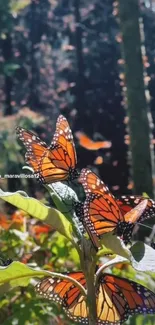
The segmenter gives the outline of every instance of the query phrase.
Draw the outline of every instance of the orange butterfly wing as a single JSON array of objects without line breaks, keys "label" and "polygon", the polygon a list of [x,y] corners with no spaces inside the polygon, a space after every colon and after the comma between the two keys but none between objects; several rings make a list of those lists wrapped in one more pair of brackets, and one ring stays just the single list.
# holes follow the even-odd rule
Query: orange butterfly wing
[{"label": "orange butterfly wing", "polygon": [[[47,153],[48,152],[48,148],[45,142],[43,141],[37,136],[32,132],[20,127],[16,127],[16,132],[19,138],[23,143],[25,146],[27,150],[25,157],[26,163],[28,163],[33,169],[35,174],[40,178],[40,166],[42,162],[43,158]],[[41,177],[41,181],[43,181],[43,177]]]},{"label": "orange butterfly wing", "polygon": [[155,314],[155,294],[151,291],[143,286],[135,282],[115,276],[107,274],[105,274],[100,278],[98,286],[97,307],[97,312],[98,318],[102,324],[118,324],[122,324],[130,315],[139,314]]},{"label": "orange butterfly wing", "polygon": [[[103,274],[99,279],[96,289],[97,316],[99,325],[121,325],[130,315],[137,314],[151,314],[155,313],[155,294],[143,286],[135,282],[115,276],[107,274]],[[73,320],[84,324],[88,324],[88,310],[86,304],[85,298],[75,284],[68,280],[64,279],[64,280],[53,277],[54,278],[49,277],[44,279],[37,284],[36,291],[43,297],[58,303],[62,306],[68,316]],[[70,277],[77,280],[86,289],[86,281],[83,272],[73,272],[66,274]]]},{"label": "orange butterfly wing", "polygon": [[79,143],[80,145],[88,150],[98,150],[104,148],[104,149],[112,147],[111,146],[111,142],[109,141],[94,141],[89,138],[86,134],[80,131],[79,131],[75,133],[76,137],[79,139]]},{"label": "orange butterfly wing", "polygon": [[145,210],[147,206],[148,202],[148,201],[149,200],[145,199],[143,200],[137,205],[132,209],[124,215],[125,222],[131,223],[135,224],[138,220],[139,221],[141,216]]},{"label": "orange butterfly wing", "polygon": [[[52,277],[54,278],[49,277],[44,279],[40,282],[38,283],[36,287],[36,291],[45,298],[54,301],[58,303],[62,306],[69,318],[74,319],[72,320],[80,322],[83,324],[88,324],[88,313],[85,298],[80,291],[78,287],[76,287],[74,283],[68,280],[64,279],[64,280],[56,278]],[[84,287],[86,287],[86,281],[83,273],[81,272],[73,272],[71,273],[67,273],[67,275],[76,280]]]},{"label": "orange butterfly wing", "polygon": [[49,152],[48,157],[43,158],[41,169],[42,167],[42,172],[45,178],[48,183],[65,180],[67,179],[71,180],[77,177],[79,175],[78,174],[75,168],[77,163],[77,159],[73,137],[72,132],[69,126],[68,122],[64,116],[60,115],[57,120],[56,126],[56,130],[54,134],[53,139],[49,148]]},{"label": "orange butterfly wing", "polygon": [[80,181],[85,189],[86,199],[83,205],[83,223],[95,247],[99,247],[97,237],[101,239],[103,234],[113,231],[115,231],[117,235],[123,238],[126,245],[130,240],[135,223],[140,220],[141,216],[144,212],[148,202],[146,199],[141,202],[132,209],[126,213],[122,214],[118,204],[116,200],[107,187],[92,171],[87,169],[83,169],[80,176]]},{"label": "orange butterfly wing", "polygon": [[73,137],[71,130],[67,121],[61,114],[57,119],[56,130],[51,145],[48,147],[45,142],[41,141],[35,134],[22,128],[17,127],[17,134],[19,138],[24,144],[27,150],[25,157],[26,157],[26,162],[33,168],[35,173],[39,178],[39,180],[45,183],[50,183],[67,179],[71,180],[77,177],[78,174],[75,168],[77,161],[76,153],[74,144]]},{"label": "orange butterfly wing", "polygon": [[31,157],[31,156],[39,163],[48,148],[45,142],[43,141],[37,136],[32,132],[20,127],[16,127],[16,132],[19,138],[24,144],[27,150],[26,155],[26,160],[30,159]]},{"label": "orange butterfly wing", "polygon": [[[141,196],[136,196],[132,195],[130,196],[121,196],[121,197],[116,199],[117,203],[118,204],[122,214],[124,215],[141,202],[146,199],[146,198]],[[155,201],[154,201],[151,199],[147,198],[147,203],[146,209],[144,211],[141,215],[138,221],[141,222],[145,220],[155,216]]]},{"label": "orange butterfly wing", "polygon": [[104,234],[115,230],[119,222],[123,222],[124,218],[121,213],[117,204],[113,196],[110,192],[106,186],[92,171],[87,169],[83,169],[80,176],[80,181],[83,186],[85,191],[86,197],[83,208],[84,217],[83,219],[84,225],[92,240],[95,246],[97,245],[96,236],[100,238]]},{"label": "orange butterfly wing", "polygon": [[73,135],[67,120],[63,115],[60,115],[57,120],[56,126],[56,130],[51,144],[51,147],[53,147],[58,145],[63,148],[66,156],[66,163],[67,163],[69,167],[75,168],[75,167],[77,163],[77,158],[74,141],[73,139]]},{"label": "orange butterfly wing", "polygon": [[69,174],[69,168],[65,161],[62,160],[65,158],[65,157],[63,149],[60,147],[56,147],[56,148],[48,150],[47,154],[45,154],[39,166],[40,174],[41,175],[42,175],[45,181],[45,183],[50,183],[65,180],[68,178]]}]

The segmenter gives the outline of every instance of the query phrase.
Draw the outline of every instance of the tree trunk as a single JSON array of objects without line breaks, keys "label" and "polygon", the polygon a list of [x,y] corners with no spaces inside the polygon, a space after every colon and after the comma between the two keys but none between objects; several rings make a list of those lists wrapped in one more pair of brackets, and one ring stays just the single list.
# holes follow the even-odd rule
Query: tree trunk
[{"label": "tree trunk", "polygon": [[120,21],[123,40],[123,47],[125,63],[125,72],[127,91],[128,110],[129,120],[130,137],[131,141],[132,163],[134,187],[134,192],[140,195],[145,191],[151,198],[153,195],[153,187],[152,176],[153,158],[151,161],[150,138],[151,135],[148,117],[148,110],[145,92],[141,46],[141,42],[139,24],[139,0],[119,0],[119,7]]},{"label": "tree trunk", "polygon": [[[12,81],[12,76],[8,73],[9,72],[5,73],[5,92],[6,96],[5,103],[5,109],[4,114],[5,116],[14,114],[13,113],[13,109],[11,103],[11,93],[13,84]],[[11,63],[12,55],[12,42],[11,35],[8,33],[6,33],[6,37],[2,42],[2,52],[4,57],[5,63],[6,64],[7,64]]]},{"label": "tree trunk", "polygon": [[38,27],[37,14],[37,10],[39,10],[39,2],[38,2],[35,0],[31,0],[30,13],[30,39],[31,43],[30,56],[31,76],[30,83],[30,94],[29,101],[31,109],[35,111],[36,110],[37,110],[40,105],[39,100],[39,96],[37,88],[39,80],[39,76],[38,72],[37,61],[35,56],[36,52],[36,46],[38,43]]},{"label": "tree trunk", "polygon": [[76,48],[77,68],[77,73],[76,92],[76,106],[79,111],[80,109],[81,114],[83,115],[84,110],[85,106],[85,94],[84,85],[85,87],[84,78],[84,64],[82,52],[82,29],[80,23],[81,25],[80,8],[80,0],[75,0],[74,4],[75,8],[75,15],[76,29],[75,33],[76,43]]}]

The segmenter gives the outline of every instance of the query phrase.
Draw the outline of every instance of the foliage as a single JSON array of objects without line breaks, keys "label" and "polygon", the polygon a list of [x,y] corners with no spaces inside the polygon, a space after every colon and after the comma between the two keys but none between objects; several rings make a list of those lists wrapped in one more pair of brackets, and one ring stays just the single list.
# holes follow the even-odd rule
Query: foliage
[{"label": "foliage", "polygon": [[[1,14],[0,29],[0,105],[7,116],[0,118],[0,149],[1,154],[0,171],[2,177],[6,174],[20,174],[24,163],[23,152],[16,141],[14,134],[14,129],[17,124],[30,129],[34,129],[44,139],[51,141],[51,134],[54,130],[55,118],[61,110],[69,118],[75,134],[79,159],[79,166],[91,165],[116,194],[132,192],[133,182],[129,182],[129,168],[127,164],[127,152],[130,139],[127,133],[128,120],[126,116],[126,111],[124,73],[124,62],[120,53],[121,38],[118,20],[118,10],[116,1],[110,0],[92,0],[88,3],[84,1],[63,1],[43,0],[39,1],[8,0],[0,2],[0,10]],[[58,217],[61,233],[65,234],[64,229],[67,228],[67,237],[72,238],[72,243],[66,238],[55,231],[56,225],[50,214],[50,220],[44,219],[50,226],[37,220],[42,220],[51,205],[51,196],[39,185],[31,179],[23,180],[1,179],[2,189],[14,192],[6,196],[12,204],[24,210],[26,197],[14,191],[24,188],[31,196],[40,198],[43,203],[37,202],[30,198],[30,208],[25,214],[19,210],[15,211],[11,206],[5,203],[2,207],[0,217],[1,234],[0,243],[2,264],[9,258],[16,261],[8,267],[19,266],[18,262],[24,263],[35,270],[39,267],[45,270],[58,272],[71,270],[79,270],[80,266],[79,258],[72,235],[76,225],[69,226],[72,221],[69,213],[60,214],[52,209],[57,204],[62,213],[67,210],[60,203],[59,198],[53,202],[50,211],[54,212],[53,218]],[[33,288],[34,278],[27,287],[15,287],[10,290],[8,283],[0,287],[1,298],[0,307],[0,324],[39,325],[45,324],[64,325],[74,324],[64,314],[60,308],[53,303],[37,298]],[[154,13],[142,6],[146,39],[147,56],[142,57],[149,74],[149,89],[151,96],[151,109],[154,117],[154,42]],[[111,261],[111,257],[103,257],[101,254],[116,249],[115,254],[119,253],[129,260],[137,270],[144,271],[154,267],[154,255],[149,253],[150,261],[145,253],[141,262],[137,261],[137,245],[134,252],[126,251],[118,240],[118,247],[114,238],[107,238],[104,242],[103,250],[97,260],[104,262]],[[117,265],[112,269],[112,273],[139,281],[150,288],[154,288],[154,274],[144,274],[136,272],[130,267],[123,263],[121,266]],[[100,148],[90,151],[87,145],[81,146],[80,141],[76,135],[79,131],[87,136],[87,140],[97,143],[109,140],[112,145],[107,148]],[[154,325],[154,317],[148,316],[137,316],[130,319],[126,324],[135,325]],[[16,195],[24,200],[19,200],[17,206],[14,199]],[[147,246],[139,244],[138,249],[142,251]],[[44,207],[41,215],[35,212]],[[0,273],[7,270],[2,266]],[[100,164],[96,163],[100,157]],[[33,218],[28,216],[29,212]]]},{"label": "foliage", "polygon": [[[18,174],[26,173],[22,169],[24,162],[23,155],[23,151],[19,145],[16,138],[15,133],[15,128],[18,123],[23,127],[36,129],[39,125],[40,130],[45,118],[40,114],[32,112],[28,107],[24,107],[20,112],[12,116],[6,117],[2,117],[0,123],[0,151],[4,153],[1,158],[0,167],[0,175],[3,180],[2,185],[5,189],[8,188],[12,190],[18,189],[21,185],[29,187],[29,179],[18,178]],[[16,180],[10,179],[5,175],[12,175],[16,175]],[[44,130],[44,126],[42,126],[42,130]]]},{"label": "foliage", "polygon": [[[54,232],[50,227],[47,232],[47,228],[34,220],[36,219],[29,218],[20,210],[18,210],[9,216],[5,215],[0,215],[1,235],[0,243],[1,251],[1,265],[6,262],[7,257],[16,260],[8,268],[8,274],[6,267],[2,266],[1,269],[1,281],[4,283],[4,276],[7,277],[11,280],[10,285],[15,285],[15,289],[10,290],[9,282],[0,286],[1,299],[0,310],[0,324],[8,324],[12,323],[16,320],[17,324],[30,324],[30,322],[34,324],[40,325],[46,321],[50,323],[52,318],[55,324],[64,324],[66,325],[70,323],[63,314],[59,307],[37,298],[30,284],[27,289],[17,287],[20,286],[27,286],[31,277],[32,279],[32,272],[35,274],[45,275],[46,271],[43,272],[38,270],[37,265],[42,266],[46,270],[53,270],[58,271],[75,268],[78,264],[77,255],[75,251],[64,237]],[[14,281],[10,279],[10,274],[14,278],[17,278]],[[30,274],[30,278],[27,278],[28,274]]]},{"label": "foliage", "polygon": [[[125,99],[124,68],[124,61],[121,55],[120,46],[122,41],[118,21],[118,11],[117,2],[111,0],[103,2],[91,0],[88,7],[83,1],[79,2],[79,6],[75,6],[75,3],[63,1],[59,2],[44,0],[37,2],[33,1],[33,5],[28,1],[6,1],[1,6],[1,22],[0,26],[1,40],[0,63],[1,67],[0,78],[1,93],[0,99],[2,107],[5,113],[8,100],[11,112],[14,113],[25,105],[37,111],[46,112],[49,119],[54,120],[59,111],[63,112],[70,119],[74,131],[83,131],[94,140],[111,140],[112,148],[106,151],[101,149],[91,152],[78,146],[78,150],[80,157],[79,166],[90,165],[99,172],[115,193],[126,193],[132,190],[133,186],[129,180],[129,172],[127,164],[128,136]],[[154,96],[153,91],[154,74],[153,51],[151,38],[154,34],[154,14],[142,5],[142,13],[145,17],[144,24],[145,28],[147,56],[143,57],[144,65],[147,69],[149,74],[145,79],[149,81],[149,88],[151,95],[151,108],[154,120],[153,105]],[[11,34],[11,46],[2,40]],[[6,86],[8,74],[11,79],[11,88]],[[6,56],[4,52],[11,53],[10,57]],[[99,156],[101,163],[96,165]]]},{"label": "foliage", "polygon": [[[13,213],[9,218],[5,215],[0,215],[1,235],[0,244],[2,257],[1,260],[3,266],[0,267],[0,294],[5,296],[1,302],[1,309],[0,318],[4,324],[8,324],[5,320],[6,315],[9,315],[9,321],[14,322],[16,318],[17,324],[32,324],[40,325],[45,321],[51,325],[51,318],[54,325],[59,324],[68,325],[73,323],[66,318],[61,309],[53,304],[41,300],[36,296],[32,287],[36,278],[46,276],[55,276],[57,272],[78,270],[80,267],[80,248],[77,244],[77,239],[80,233],[75,232],[76,224],[72,215],[72,220],[68,219],[67,213],[64,212],[65,216],[57,210],[47,206],[33,198],[29,198],[26,193],[19,191],[14,193],[4,192],[1,189],[0,196],[4,201],[8,202],[21,209]],[[104,245],[100,251],[97,259],[103,263],[104,267],[111,268],[114,264],[113,273],[131,279],[137,279],[139,283],[148,286],[152,291],[155,286],[153,279],[154,274],[138,273],[134,270],[154,272],[155,251],[142,243],[136,243],[130,250],[124,246],[120,240],[113,235],[107,234],[102,241]],[[66,185],[61,184],[59,187],[61,189],[57,198],[57,206],[59,209],[60,201],[64,202],[63,192],[66,198],[74,194],[73,190],[68,194],[64,191],[63,186],[66,190]],[[134,322],[142,322],[146,320],[146,324],[153,324],[153,318],[150,316],[144,317],[138,316],[130,319],[127,324],[134,324]],[[113,260],[113,256],[107,257],[107,253],[113,252],[122,256],[116,256]],[[17,261],[12,262],[4,259],[4,255]],[[51,185],[45,187],[52,191]],[[40,221],[45,222],[47,225],[40,224]],[[60,273],[56,276],[62,277]],[[59,235],[55,230],[60,231]],[[38,270],[38,265],[42,268]],[[35,218],[29,217],[29,214]],[[127,262],[132,264],[133,268]],[[26,312],[29,307],[29,313]],[[64,236],[60,235],[61,232]]]},{"label": "foliage", "polygon": [[[112,0],[103,2],[91,0],[88,7],[84,1],[80,1],[78,7],[70,1],[63,1],[59,2],[44,0],[36,2],[22,1],[8,0],[0,4],[1,8],[0,39],[1,44],[0,57],[0,104],[5,113],[9,102],[10,114],[15,113],[26,105],[36,111],[45,112],[49,120],[55,121],[55,117],[61,111],[70,119],[74,132],[81,131],[85,133],[94,141],[108,140],[112,142],[112,148],[106,151],[102,149],[90,152],[78,145],[78,150],[80,157],[79,166],[90,165],[99,172],[106,182],[116,194],[132,192],[133,184],[129,179],[129,169],[127,163],[131,164],[130,157],[127,153],[129,143],[128,128],[128,121],[126,115],[126,107],[124,73],[124,61],[121,55],[120,46],[122,41],[118,21],[118,7],[117,2]],[[153,40],[154,30],[154,13],[142,6],[142,14],[144,18],[145,36],[147,55],[143,56],[144,65],[149,76],[145,75],[145,80],[149,82],[149,89],[151,96],[151,110],[154,118],[154,94],[153,90],[154,80]],[[11,42],[7,43],[11,35]],[[100,165],[95,163],[99,161],[100,157]]]}]

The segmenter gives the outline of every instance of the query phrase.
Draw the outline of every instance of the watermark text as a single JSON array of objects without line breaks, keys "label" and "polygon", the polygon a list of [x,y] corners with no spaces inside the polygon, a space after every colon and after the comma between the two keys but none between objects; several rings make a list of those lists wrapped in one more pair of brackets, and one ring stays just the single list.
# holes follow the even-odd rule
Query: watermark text
[{"label": "watermark text", "polygon": [[38,176],[34,174],[27,174],[21,173],[23,174],[8,174],[0,175],[0,179],[17,178],[15,179],[19,178],[17,179],[22,178],[38,178]]}]

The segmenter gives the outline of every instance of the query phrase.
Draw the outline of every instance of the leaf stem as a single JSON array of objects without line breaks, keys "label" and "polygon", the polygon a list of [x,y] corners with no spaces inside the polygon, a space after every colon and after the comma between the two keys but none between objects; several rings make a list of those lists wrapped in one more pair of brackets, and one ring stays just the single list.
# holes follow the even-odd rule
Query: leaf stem
[{"label": "leaf stem", "polygon": [[[60,278],[61,279],[65,279],[75,284],[75,286],[79,288],[82,294],[86,297],[87,294],[85,288],[80,284],[81,283],[71,277],[67,275],[62,273],[59,273],[47,271],[45,272],[49,273],[49,275],[49,276],[54,277]],[[48,276],[48,275],[47,273],[46,275]]]},{"label": "leaf stem", "polygon": [[97,314],[96,301],[96,297],[95,278],[96,258],[96,252],[91,242],[92,241],[87,240],[83,236],[82,245],[82,251],[83,255],[81,257],[81,264],[83,271],[85,275],[87,286],[87,304],[89,312],[88,315],[89,321],[89,325],[96,325],[97,323]]},{"label": "leaf stem", "polygon": [[96,291],[94,283],[94,273],[95,269],[90,265],[91,268],[89,270],[86,276],[87,284],[87,303],[89,311],[89,325],[93,325],[97,324],[97,316],[96,299]]},{"label": "leaf stem", "polygon": [[106,263],[99,268],[96,273],[95,285],[97,284],[100,276],[103,271],[104,270],[108,267],[110,267],[116,264],[121,263],[129,263],[129,260],[125,258],[120,256],[116,256],[116,257]]}]

